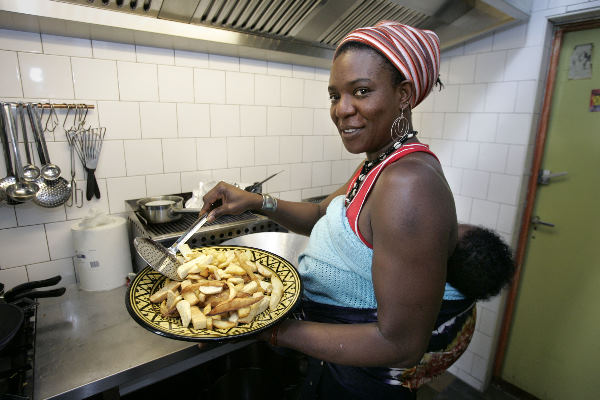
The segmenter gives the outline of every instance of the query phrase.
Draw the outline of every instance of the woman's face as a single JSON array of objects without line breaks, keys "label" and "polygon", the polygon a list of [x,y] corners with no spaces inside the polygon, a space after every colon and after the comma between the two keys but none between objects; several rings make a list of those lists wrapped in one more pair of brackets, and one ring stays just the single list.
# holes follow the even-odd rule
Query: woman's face
[{"label": "woman's face", "polygon": [[369,50],[364,49],[351,49],[341,54],[333,61],[328,88],[331,101],[330,115],[337,128],[345,147],[350,153],[357,154],[365,152],[370,160],[391,145],[390,129],[394,119],[400,115],[402,92],[400,86],[393,88],[392,72],[384,66],[383,61],[379,55]]}]

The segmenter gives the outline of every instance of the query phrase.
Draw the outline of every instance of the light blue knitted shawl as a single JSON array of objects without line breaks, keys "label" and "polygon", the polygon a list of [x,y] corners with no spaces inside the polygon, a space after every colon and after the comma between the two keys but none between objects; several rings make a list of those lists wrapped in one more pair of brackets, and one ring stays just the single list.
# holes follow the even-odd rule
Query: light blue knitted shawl
[{"label": "light blue knitted shawl", "polygon": [[[351,229],[345,213],[344,196],[340,195],[332,200],[327,209],[326,213],[313,227],[307,247],[299,257],[299,272],[302,278],[304,289],[304,294],[308,299],[313,301],[337,306],[364,309],[377,309],[377,304],[374,292],[371,273],[373,250],[366,246]],[[459,292],[450,285],[446,284],[444,296],[444,300],[459,300],[464,298]]]}]

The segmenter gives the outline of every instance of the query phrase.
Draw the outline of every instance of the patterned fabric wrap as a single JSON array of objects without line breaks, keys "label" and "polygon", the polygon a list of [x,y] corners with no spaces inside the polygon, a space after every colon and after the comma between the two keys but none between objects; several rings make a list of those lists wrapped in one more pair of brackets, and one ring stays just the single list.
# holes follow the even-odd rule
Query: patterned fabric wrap
[{"label": "patterned fabric wrap", "polygon": [[[444,300],[441,307],[430,342],[426,351],[418,365],[410,368],[354,367],[329,363],[325,363],[339,383],[348,389],[364,395],[373,394],[381,385],[395,387],[400,386],[411,389],[417,389],[445,371],[464,353],[473,335],[476,318],[476,305],[468,300]],[[377,310],[356,309],[328,305],[309,301],[304,299],[302,305],[300,319],[318,322],[331,323],[343,323],[347,324],[377,322]]]},{"label": "patterned fabric wrap", "polygon": [[439,76],[440,58],[440,44],[438,36],[431,30],[423,30],[391,21],[382,21],[373,27],[367,27],[359,28],[349,33],[338,45],[338,50],[345,42],[360,42],[376,49],[388,59],[402,74],[406,78],[414,83],[416,92],[411,101],[411,108],[416,107],[431,91]]},{"label": "patterned fabric wrap", "polygon": [[[392,369],[392,375],[401,382],[403,386],[414,389],[420,387],[445,371],[464,353],[470,342],[474,332],[476,320],[476,308],[474,303],[463,313],[453,318],[445,323],[443,328],[450,330],[452,333],[448,332],[446,339],[452,339],[448,345],[436,351],[428,350],[424,355],[418,365],[407,369]],[[435,330],[432,339],[435,338],[436,331]]]}]

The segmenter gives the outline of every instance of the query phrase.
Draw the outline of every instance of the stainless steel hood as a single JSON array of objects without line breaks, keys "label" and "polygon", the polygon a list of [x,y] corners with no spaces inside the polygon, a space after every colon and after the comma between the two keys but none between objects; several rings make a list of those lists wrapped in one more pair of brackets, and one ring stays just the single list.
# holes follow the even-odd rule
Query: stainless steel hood
[{"label": "stainless steel hood", "polygon": [[336,45],[346,33],[357,27],[372,25],[383,19],[393,20],[422,28],[433,29],[440,37],[443,50],[491,31],[527,19],[531,0],[517,0],[25,0],[0,0],[0,25],[5,28],[53,34],[186,50],[213,52],[223,54],[328,68]]}]

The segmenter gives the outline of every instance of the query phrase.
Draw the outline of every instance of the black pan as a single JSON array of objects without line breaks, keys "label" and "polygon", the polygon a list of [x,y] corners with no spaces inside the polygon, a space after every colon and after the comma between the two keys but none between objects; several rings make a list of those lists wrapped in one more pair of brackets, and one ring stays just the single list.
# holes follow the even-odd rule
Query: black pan
[{"label": "black pan", "polygon": [[17,286],[4,293],[4,284],[0,283],[0,321],[3,321],[0,325],[0,351],[11,341],[22,325],[24,317],[24,313],[21,308],[11,303],[24,298],[33,299],[45,297],[57,297],[63,295],[67,289],[63,288],[48,290],[31,290],[38,288],[55,285],[61,280],[61,276],[60,275],[44,280],[28,282]]},{"label": "black pan", "polygon": [[56,276],[43,280],[27,282],[16,286],[4,294],[4,300],[7,302],[13,302],[23,298],[27,298],[31,299],[51,297],[58,297],[64,294],[66,290],[64,287],[56,289],[43,291],[33,290],[33,289],[56,285],[61,279],[61,275]]},{"label": "black pan", "polygon": [[4,303],[0,303],[0,321],[3,321],[0,325],[0,350],[2,350],[13,338],[20,328],[24,318],[24,314],[22,309],[12,304]]}]

